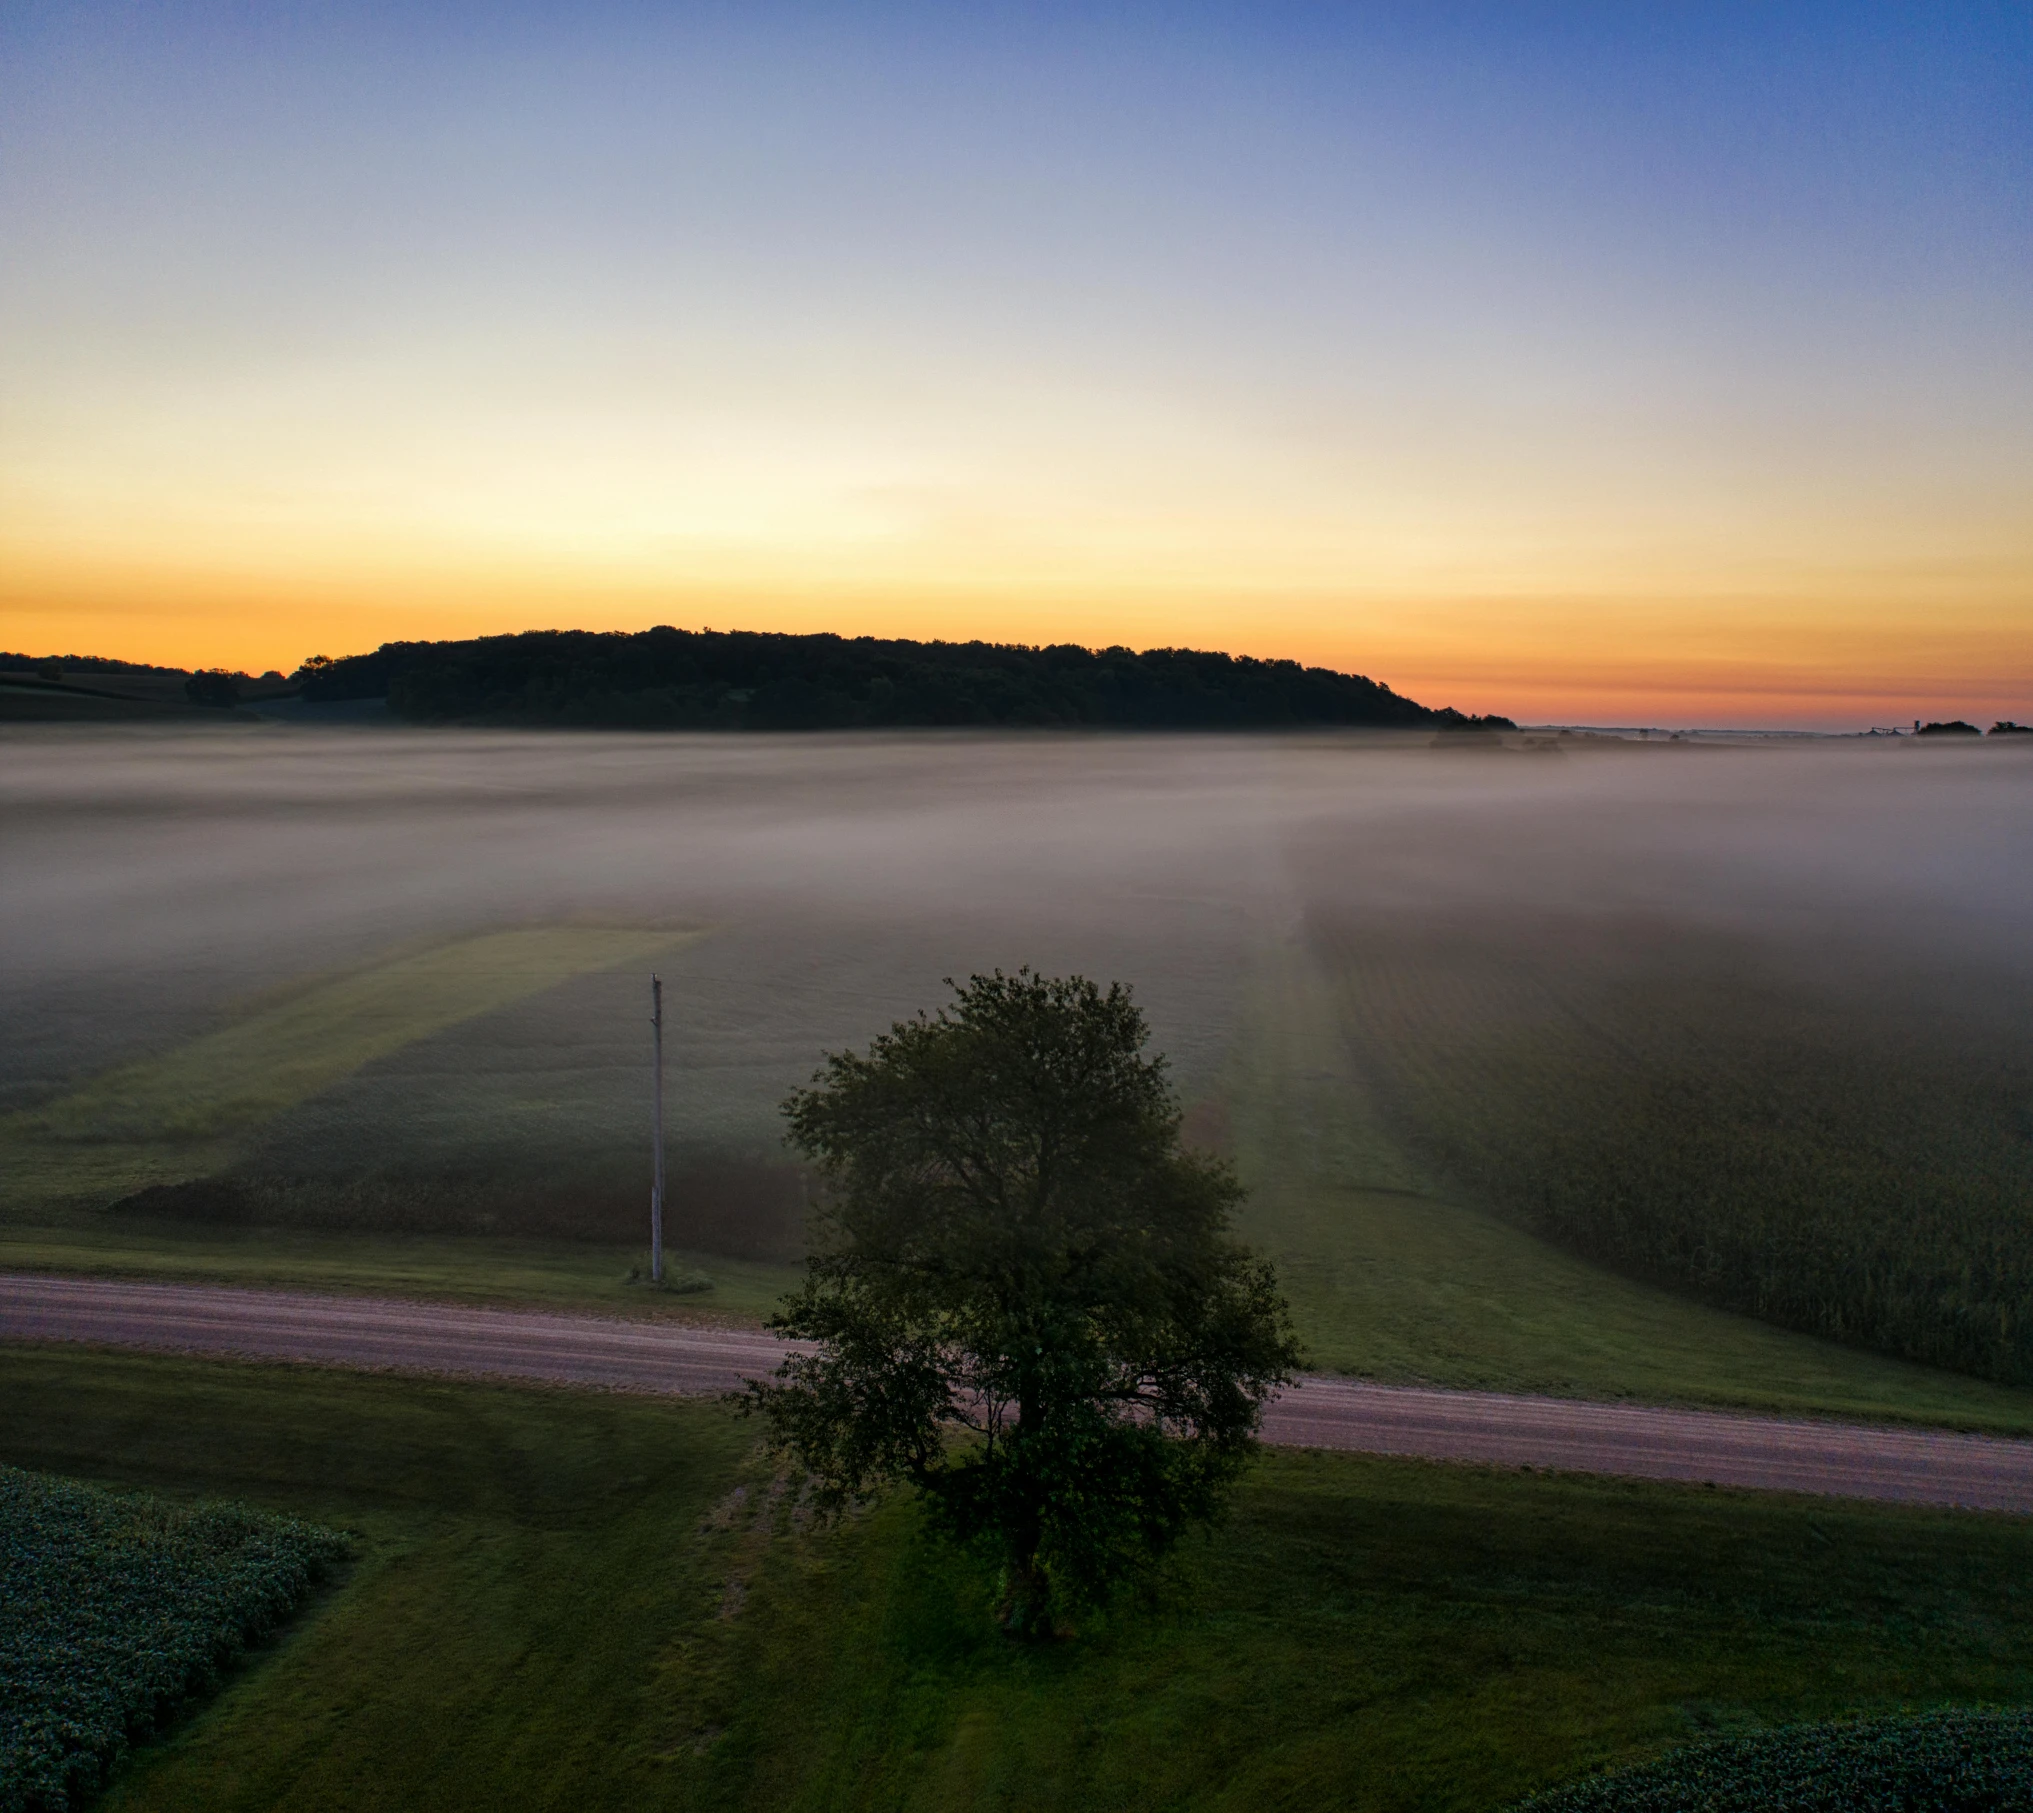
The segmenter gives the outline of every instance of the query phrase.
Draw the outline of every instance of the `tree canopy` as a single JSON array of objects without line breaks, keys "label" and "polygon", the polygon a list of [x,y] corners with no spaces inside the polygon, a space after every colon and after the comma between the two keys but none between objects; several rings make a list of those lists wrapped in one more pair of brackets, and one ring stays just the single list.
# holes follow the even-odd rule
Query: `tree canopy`
[{"label": "tree canopy", "polygon": [[835,1510],[887,1480],[914,1482],[947,1535],[994,1551],[1004,1568],[998,1616],[1020,1636],[1051,1630],[1059,1606],[1091,1604],[1215,1512],[1254,1450],[1264,1400],[1293,1374],[1299,1356],[1272,1270],[1229,1236],[1241,1188],[1224,1162],[1181,1147],[1179,1110],[1161,1058],[1144,1056],[1147,1028],[1126,987],[1018,973],[974,977],[938,1015],[898,1023],[863,1054],[840,1054],[785,1104],[792,1142],[817,1164],[825,1183],[806,1280],[772,1323],[782,1334],[817,1345],[750,1390],[776,1435],[816,1477],[820,1505]]},{"label": "tree canopy", "polygon": [[307,700],[386,697],[394,714],[417,721],[596,727],[788,730],[903,727],[1085,726],[1160,729],[1259,729],[1312,725],[1431,729],[1468,722],[1511,729],[1510,721],[1427,708],[1364,676],[1197,650],[1052,647],[745,632],[688,631],[662,627],[638,633],[547,631],[455,641],[394,643],[344,659],[313,658],[297,672]]},{"label": "tree canopy", "polygon": [[231,707],[239,702],[242,676],[226,669],[204,669],[193,672],[185,682],[184,692],[192,704],[210,707]]}]

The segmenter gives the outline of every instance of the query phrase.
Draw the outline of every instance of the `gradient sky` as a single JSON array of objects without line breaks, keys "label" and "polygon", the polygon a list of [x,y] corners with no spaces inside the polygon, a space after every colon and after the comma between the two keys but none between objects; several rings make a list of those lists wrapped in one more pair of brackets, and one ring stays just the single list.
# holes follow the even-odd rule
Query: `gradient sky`
[{"label": "gradient sky", "polygon": [[1425,701],[1557,722],[1854,725],[1940,715],[2033,717],[2033,7],[1726,4],[1287,6],[40,6],[0,10],[0,646],[264,669],[403,637],[655,623],[1227,648],[1366,671]]}]

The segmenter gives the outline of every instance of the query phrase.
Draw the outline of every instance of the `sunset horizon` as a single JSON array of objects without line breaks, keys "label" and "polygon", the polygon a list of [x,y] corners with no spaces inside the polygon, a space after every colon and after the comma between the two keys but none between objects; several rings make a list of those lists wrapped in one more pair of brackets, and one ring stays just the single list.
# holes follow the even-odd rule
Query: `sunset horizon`
[{"label": "sunset horizon", "polygon": [[0,12],[0,1563],[0,1808],[245,1813],[1183,1813],[1809,1813],[2033,1807],[2033,0],[1130,0],[1111,6],[824,0],[15,0]]},{"label": "sunset horizon", "polygon": [[0,293],[0,645],[257,671],[402,640],[667,623],[960,640],[1206,648],[1365,673],[1417,698],[1541,720],[1853,729],[1945,714],[2033,717],[2033,234],[2027,233],[2026,21],[2005,8],[1931,18],[1877,8],[1452,10],[981,19],[930,12],[583,15],[579,31],[539,7],[481,17],[454,6],[240,25],[226,12],[143,18],[37,8],[9,25],[0,214],[16,252]]}]

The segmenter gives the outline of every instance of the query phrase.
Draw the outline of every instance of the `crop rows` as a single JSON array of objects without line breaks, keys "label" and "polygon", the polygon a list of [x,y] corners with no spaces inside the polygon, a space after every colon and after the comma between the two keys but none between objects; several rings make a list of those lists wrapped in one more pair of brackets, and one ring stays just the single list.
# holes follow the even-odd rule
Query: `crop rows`
[{"label": "crop rows", "polygon": [[1718,948],[1639,946],[1600,954],[1426,938],[1330,943],[1356,1045],[1400,1138],[1457,1188],[1573,1251],[1769,1321],[2007,1383],[2033,1381],[2033,1061],[2023,1030],[1944,991],[1825,997]]},{"label": "crop rows", "polygon": [[237,1656],[288,1616],[346,1551],[346,1539],[332,1532],[232,1505],[177,1506],[146,1495],[124,1495],[0,1466],[0,1813],[72,1807],[89,1795],[126,1750],[192,1697],[210,1691]]},{"label": "crop rows", "polygon": [[1651,1764],[1609,1773],[1524,1803],[1534,1813],[1792,1813],[2001,1813],[2033,1806],[2033,1712],[1949,1711],[1793,1727],[1687,1747]]}]

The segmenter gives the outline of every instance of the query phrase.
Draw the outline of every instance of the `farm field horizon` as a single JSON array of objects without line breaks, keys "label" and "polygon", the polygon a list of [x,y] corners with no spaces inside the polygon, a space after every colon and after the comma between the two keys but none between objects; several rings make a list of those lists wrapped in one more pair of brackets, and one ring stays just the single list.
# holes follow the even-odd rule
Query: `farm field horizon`
[{"label": "farm field horizon", "polygon": [[[1728,1069],[1730,1037],[1686,1026],[1660,1059],[1633,1046],[1693,997],[1716,1003],[1782,1091],[1779,1120],[1814,1128],[1875,1080],[1909,1116],[1953,1103],[1943,1176],[1976,1214],[2029,1182],[2012,1125],[1989,1135],[1982,1094],[2025,1075],[2027,975],[1994,906],[2009,895],[2020,768],[2016,750],[1428,750],[1346,739],[679,739],[269,730],[248,734],[12,733],[8,818],[37,861],[7,900],[11,1036],[0,1054],[0,1252],[17,1262],[579,1303],[625,1313],[759,1314],[794,1274],[806,1190],[781,1147],[774,1104],[830,1051],[943,999],[941,977],[997,967],[1079,968],[1138,989],[1198,1139],[1233,1158],[1253,1192],[1243,1228],[1280,1262],[1314,1364],[1385,1379],[2008,1421],[2025,1415],[2011,1365],[1928,1365],[1927,1330],[1825,1331],[1539,1224],[1489,1179],[1492,1165],[1549,1162],[1522,1142],[1469,1169],[1425,1078],[1514,1066],[1481,1092],[1512,1141],[1546,1092],[1601,1088],[1603,1053],[1633,1088],[1685,1092],[1679,1045],[1707,1078]],[[624,1282],[647,1235],[647,969],[667,977],[673,1244],[715,1289],[654,1304]],[[1560,1181],[1578,1189],[1618,1156],[1588,1146],[1628,1105],[1578,1099]],[[1781,1212],[1817,1155],[1791,1149],[1736,1184]],[[1770,1127],[1733,1122],[1723,1101],[1702,1136],[1743,1156]],[[1877,1074],[1818,1094],[1806,1065],[1854,1066],[1860,1048]],[[1711,848],[1689,861],[1659,820],[1677,812]],[[1887,859],[1894,839],[1935,839],[1934,863]],[[1831,979],[1852,951],[1874,967],[1868,990]],[[464,843],[460,883],[447,885],[445,837]],[[1788,848],[1786,826],[1813,820],[1811,849]],[[1872,1177],[1845,1179],[1862,1218]]]},{"label": "farm field horizon", "polygon": [[0,1811],[4,1813],[634,1813],[2025,1813],[2033,1804],[2033,14],[2024,5],[880,7],[31,5],[0,12]]},{"label": "farm field horizon", "polygon": [[[1027,964],[1133,986],[1199,1149],[1227,1159],[1247,1189],[1236,1232],[1275,1263],[1309,1367],[1376,1380],[2033,1435],[2033,1394],[2009,1311],[2023,1287],[2028,973],[2013,906],[2027,860],[2025,766],[2017,749],[1430,746],[1362,737],[636,736],[268,727],[0,732],[0,812],[20,861],[0,881],[0,1267],[754,1324],[797,1282],[813,1182],[783,1145],[777,1103],[823,1060],[948,997],[943,978]],[[1597,1768],[1805,1721],[2023,1701],[2018,1601],[1979,1606],[2025,1520],[1321,1454],[1270,1457],[1178,1568],[1036,1659],[968,1634],[985,1579],[935,1545],[904,1496],[825,1532],[725,1409],[565,1391],[11,1345],[0,1463],[303,1518],[354,1543],[343,1574],[113,1775],[106,1807],[302,1804],[1299,1805],[1490,1808]],[[1701,1221],[1848,1231],[1876,1291],[1819,1322],[1764,1274],[1684,1261]],[[646,1288],[650,970],[664,978],[670,1293]],[[1665,1185],[1638,1169],[1627,1130],[1651,1113],[1678,1141]],[[628,1608],[593,1656],[565,1636],[590,1596]],[[458,1742],[413,1722],[405,1694],[457,1715]],[[636,1685],[598,1712],[585,1696],[610,1665]],[[676,1557],[651,1592],[629,1587],[658,1543]],[[1642,1552],[1662,1528],[1698,1565]]]}]

